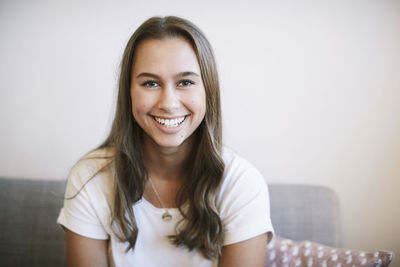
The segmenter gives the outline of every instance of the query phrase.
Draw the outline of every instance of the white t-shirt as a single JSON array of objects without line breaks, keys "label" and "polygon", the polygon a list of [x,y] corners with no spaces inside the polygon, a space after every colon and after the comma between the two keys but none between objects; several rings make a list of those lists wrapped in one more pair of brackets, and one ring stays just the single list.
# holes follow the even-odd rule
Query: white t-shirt
[{"label": "white t-shirt", "polygon": [[[105,159],[85,159],[78,162],[72,169],[67,184],[65,196],[67,198],[76,194],[80,188],[84,188],[73,198],[65,201],[57,222],[72,231],[83,236],[96,239],[109,240],[109,257],[115,266],[138,266],[155,267],[163,266],[186,267],[190,266],[203,267],[217,266],[217,260],[213,262],[203,257],[201,253],[196,250],[190,251],[184,247],[176,247],[168,241],[167,236],[175,233],[175,225],[182,217],[177,209],[169,209],[173,219],[167,223],[160,218],[165,210],[154,206],[144,198],[135,203],[133,208],[139,232],[134,250],[125,252],[128,242],[120,242],[111,227],[111,211],[113,200],[113,171],[101,172],[88,182],[95,172],[109,160]],[[224,148],[223,157],[225,164],[225,169],[221,186],[217,199],[217,208],[223,224],[224,236],[223,244],[227,245],[246,240],[267,232],[273,233],[273,228],[271,223],[268,190],[264,178],[251,164],[228,149]],[[90,153],[88,157],[110,155],[111,151],[103,149]]]}]

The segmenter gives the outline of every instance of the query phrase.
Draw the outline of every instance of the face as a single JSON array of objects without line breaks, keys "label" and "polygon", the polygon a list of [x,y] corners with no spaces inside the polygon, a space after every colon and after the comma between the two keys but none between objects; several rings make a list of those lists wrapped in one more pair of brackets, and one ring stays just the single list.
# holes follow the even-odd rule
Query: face
[{"label": "face", "polygon": [[179,38],[157,40],[151,39],[142,41],[136,49],[133,60],[131,89],[132,111],[134,118],[146,134],[144,135],[159,146],[169,148],[182,146],[198,127],[204,118],[206,110],[206,95],[196,54],[189,42]]}]

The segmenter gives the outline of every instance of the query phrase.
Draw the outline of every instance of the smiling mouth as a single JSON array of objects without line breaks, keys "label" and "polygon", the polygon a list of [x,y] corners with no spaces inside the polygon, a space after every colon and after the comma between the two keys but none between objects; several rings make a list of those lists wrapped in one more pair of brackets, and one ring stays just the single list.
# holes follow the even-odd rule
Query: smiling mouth
[{"label": "smiling mouth", "polygon": [[179,126],[185,119],[188,116],[184,116],[172,119],[167,119],[161,118],[154,116],[153,115],[154,120],[158,123],[164,126],[172,128],[175,127]]}]

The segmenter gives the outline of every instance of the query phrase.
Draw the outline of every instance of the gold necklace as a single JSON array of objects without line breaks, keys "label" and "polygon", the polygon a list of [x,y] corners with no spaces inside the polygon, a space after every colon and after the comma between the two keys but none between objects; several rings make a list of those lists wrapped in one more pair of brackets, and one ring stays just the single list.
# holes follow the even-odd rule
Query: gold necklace
[{"label": "gold necklace", "polygon": [[159,194],[155,188],[155,187],[150,177],[149,176],[149,180],[152,188],[161,206],[165,211],[162,216],[162,220],[166,222],[167,222],[171,221],[172,217],[172,216],[169,212],[167,208],[165,208],[165,207],[159,195]]}]

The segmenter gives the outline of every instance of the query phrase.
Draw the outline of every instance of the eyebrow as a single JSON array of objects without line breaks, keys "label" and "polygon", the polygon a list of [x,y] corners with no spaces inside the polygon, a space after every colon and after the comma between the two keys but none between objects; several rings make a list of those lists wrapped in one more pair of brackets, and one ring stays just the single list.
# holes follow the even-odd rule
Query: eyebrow
[{"label": "eyebrow", "polygon": [[[188,71],[184,72],[181,72],[174,76],[177,78],[179,77],[194,76],[200,77],[200,75],[194,72]],[[161,78],[157,75],[152,73],[144,72],[136,76],[136,78],[147,77],[156,78],[154,79],[158,79]]]}]

